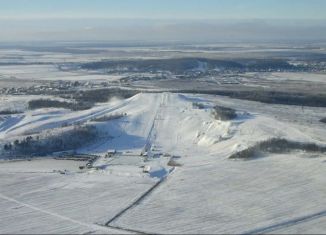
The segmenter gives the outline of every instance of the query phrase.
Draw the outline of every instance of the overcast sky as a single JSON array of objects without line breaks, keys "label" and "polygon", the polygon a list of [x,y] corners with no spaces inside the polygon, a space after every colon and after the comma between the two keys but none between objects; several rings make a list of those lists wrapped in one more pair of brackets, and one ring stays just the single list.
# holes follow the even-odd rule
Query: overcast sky
[{"label": "overcast sky", "polygon": [[59,40],[129,40],[174,40],[215,41],[232,40],[236,41],[247,40],[259,40],[263,41],[272,40],[326,40],[326,1],[322,0],[0,0],[0,41]]}]

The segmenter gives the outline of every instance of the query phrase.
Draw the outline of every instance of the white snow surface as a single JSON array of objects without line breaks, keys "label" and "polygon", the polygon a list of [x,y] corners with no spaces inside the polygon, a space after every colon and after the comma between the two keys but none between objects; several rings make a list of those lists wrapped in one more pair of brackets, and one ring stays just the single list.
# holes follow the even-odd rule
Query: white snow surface
[{"label": "white snow surface", "polygon": [[114,81],[118,80],[124,76],[116,75],[98,74],[83,70],[79,71],[60,71],[56,65],[9,65],[7,66],[0,66],[0,78],[11,78],[14,82],[14,79],[35,80],[53,81],[57,80],[74,81]]},{"label": "white snow surface", "polygon": [[[326,130],[317,120],[326,110],[325,108],[310,108],[310,112],[303,112],[296,122],[290,121],[300,114],[300,107],[292,106],[268,105],[250,101],[240,101],[222,97],[164,93],[141,93],[125,100],[117,100],[98,105],[92,109],[74,112],[61,109],[42,109],[11,116],[0,122],[0,143],[18,138],[31,130],[41,132],[61,128],[62,124],[89,123],[96,125],[103,135],[95,142],[82,147],[77,152],[87,154],[95,154],[100,156],[94,165],[97,169],[78,170],[79,163],[60,160],[39,160],[10,162],[0,161],[0,233],[83,233],[87,232],[104,233],[131,232],[164,233],[325,233],[326,204],[325,155],[321,154],[313,158],[309,153],[297,152],[286,154],[271,154],[265,157],[249,161],[236,161],[227,159],[231,154],[266,139],[274,137],[286,138],[295,141],[312,142],[324,145],[326,141]],[[210,109],[217,104],[221,104],[238,109],[238,116],[235,120],[227,121],[215,120]],[[95,122],[94,118],[117,113],[127,113],[125,117],[105,122]],[[129,208],[136,200],[160,180],[164,180],[142,200]],[[171,155],[181,166],[172,167],[167,164]],[[194,101],[205,105],[205,109],[198,109],[191,106]],[[124,212],[110,223],[110,227],[103,226],[127,207]],[[112,157],[105,157],[106,153],[114,150],[118,152]],[[50,169],[68,169],[65,175]],[[148,173],[144,173],[142,167],[148,165],[152,170]],[[140,155],[146,151],[150,157],[147,159]]]}]

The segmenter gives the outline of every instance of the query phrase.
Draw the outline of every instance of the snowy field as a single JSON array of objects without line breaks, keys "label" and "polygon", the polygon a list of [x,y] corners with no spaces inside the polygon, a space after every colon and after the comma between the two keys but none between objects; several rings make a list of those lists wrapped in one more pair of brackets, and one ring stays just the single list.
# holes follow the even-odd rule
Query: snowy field
[{"label": "snowy field", "polygon": [[[103,224],[116,214],[127,205],[137,198],[153,184],[155,181],[145,177],[137,177],[115,176],[105,172],[89,172],[79,173],[77,165],[81,162],[76,162],[61,160],[50,160],[34,160],[26,162],[20,162],[0,163],[0,175],[1,179],[0,202],[1,207],[0,222],[1,233],[84,233],[88,232],[109,233],[117,233],[122,231],[107,228],[96,224]],[[68,173],[64,174],[60,174],[57,172],[52,172],[53,169],[68,169]]]},{"label": "snowy field", "polygon": [[[0,144],[23,136],[30,131],[37,132],[48,132],[68,124],[93,124],[104,134],[94,142],[77,149],[78,153],[99,155],[92,169],[78,169],[84,162],[46,158],[29,161],[0,161],[0,233],[130,233],[292,233],[324,233],[326,228],[325,154],[299,151],[282,154],[271,154],[252,160],[232,160],[228,158],[231,154],[273,137],[326,145],[326,128],[318,121],[326,112],[326,108],[306,108],[282,105],[268,105],[250,101],[242,101],[219,96],[161,93],[141,93],[125,100],[116,100],[100,104],[88,110],[74,112],[61,109],[41,109],[10,116],[0,122]],[[212,114],[212,108],[217,104],[237,109],[237,118],[229,121],[216,120]],[[127,113],[122,117],[114,120],[96,121],[100,116]],[[192,103],[204,104],[204,109],[195,108]],[[114,152],[113,156],[108,157],[107,152]],[[59,171],[67,170],[62,175]]]},{"label": "snowy field", "polygon": [[267,73],[262,75],[262,78],[275,81],[294,81],[303,82],[301,81],[310,82],[322,83],[325,84],[326,82],[326,74],[324,73],[311,73],[293,72],[276,72],[272,73]]},{"label": "snowy field", "polygon": [[[260,233],[270,232],[277,233],[292,231],[296,231],[296,226],[300,227],[299,233],[310,233],[314,232],[323,233],[325,229],[326,216],[325,203],[325,182],[324,171],[325,157],[313,159],[287,155],[273,155],[254,161],[243,162],[226,160],[222,155],[212,157],[202,156],[189,157],[183,160],[184,165],[173,174],[165,183],[140,205],[129,211],[113,224],[149,233],[249,233],[253,232]],[[307,218],[301,223],[294,223],[297,218]],[[308,226],[315,219],[319,220],[315,226]],[[319,217],[313,217],[317,213],[322,213]],[[276,226],[283,223],[288,223],[283,226]]]},{"label": "snowy field", "polygon": [[64,99],[57,97],[45,95],[20,95],[16,96],[12,95],[0,95],[0,110],[9,110],[22,111],[26,111],[28,107],[28,103],[30,100],[41,99],[52,99],[56,100],[63,101]]},{"label": "snowy field", "polygon": [[0,68],[0,79],[21,79],[29,81],[30,80],[40,80],[44,81],[48,80],[53,81],[59,80],[70,81],[114,81],[118,80],[124,76],[90,73],[82,70],[78,71],[62,71],[55,65],[10,65],[6,66],[2,65]]}]

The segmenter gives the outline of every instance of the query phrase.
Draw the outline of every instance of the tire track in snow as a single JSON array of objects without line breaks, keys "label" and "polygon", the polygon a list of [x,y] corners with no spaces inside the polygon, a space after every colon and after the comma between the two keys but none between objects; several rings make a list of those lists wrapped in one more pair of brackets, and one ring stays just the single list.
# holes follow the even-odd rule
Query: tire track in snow
[{"label": "tire track in snow", "polygon": [[290,220],[276,224],[261,228],[256,229],[243,233],[244,234],[260,234],[273,232],[281,229],[297,225],[298,224],[310,221],[316,219],[326,216],[326,210],[315,213]]},{"label": "tire track in snow", "polygon": [[139,234],[150,234],[142,231],[135,230],[124,228],[117,226],[112,226],[108,225],[105,227],[111,228],[116,230],[120,230],[125,232],[129,232]]},{"label": "tire track in snow", "polygon": [[106,223],[105,222],[105,226],[108,226],[113,228],[117,227],[118,228],[120,227],[118,226],[109,225],[113,222],[118,219],[129,210],[137,206],[157,188],[163,183],[167,180],[168,176],[171,175],[172,171],[173,173],[175,169],[175,167],[171,169],[169,173],[168,173],[157,182],[149,189],[145,192],[137,199],[127,207],[126,208],[122,210],[112,218]]},{"label": "tire track in snow", "polygon": [[21,206],[26,207],[35,211],[37,211],[51,216],[56,217],[62,220],[68,221],[72,223],[77,224],[81,226],[86,227],[93,230],[100,230],[104,232],[111,232],[105,227],[94,224],[90,224],[79,221],[59,214],[42,209],[29,204],[24,203],[15,199],[8,197],[0,193],[0,197],[1,199],[16,203],[20,205]]}]

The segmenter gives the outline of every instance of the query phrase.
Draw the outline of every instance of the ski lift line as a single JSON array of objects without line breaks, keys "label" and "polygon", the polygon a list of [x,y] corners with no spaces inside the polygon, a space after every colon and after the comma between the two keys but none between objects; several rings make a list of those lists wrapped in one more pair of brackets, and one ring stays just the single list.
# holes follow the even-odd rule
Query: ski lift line
[{"label": "ski lift line", "polygon": [[157,109],[155,115],[153,119],[153,122],[152,122],[150,130],[147,136],[145,144],[143,150],[142,149],[141,153],[147,152],[150,146],[151,142],[151,138],[153,134],[156,121],[159,120],[158,118],[160,107],[161,103],[162,105],[163,100],[166,95],[164,94],[160,97],[162,97],[161,100],[160,104]]}]

